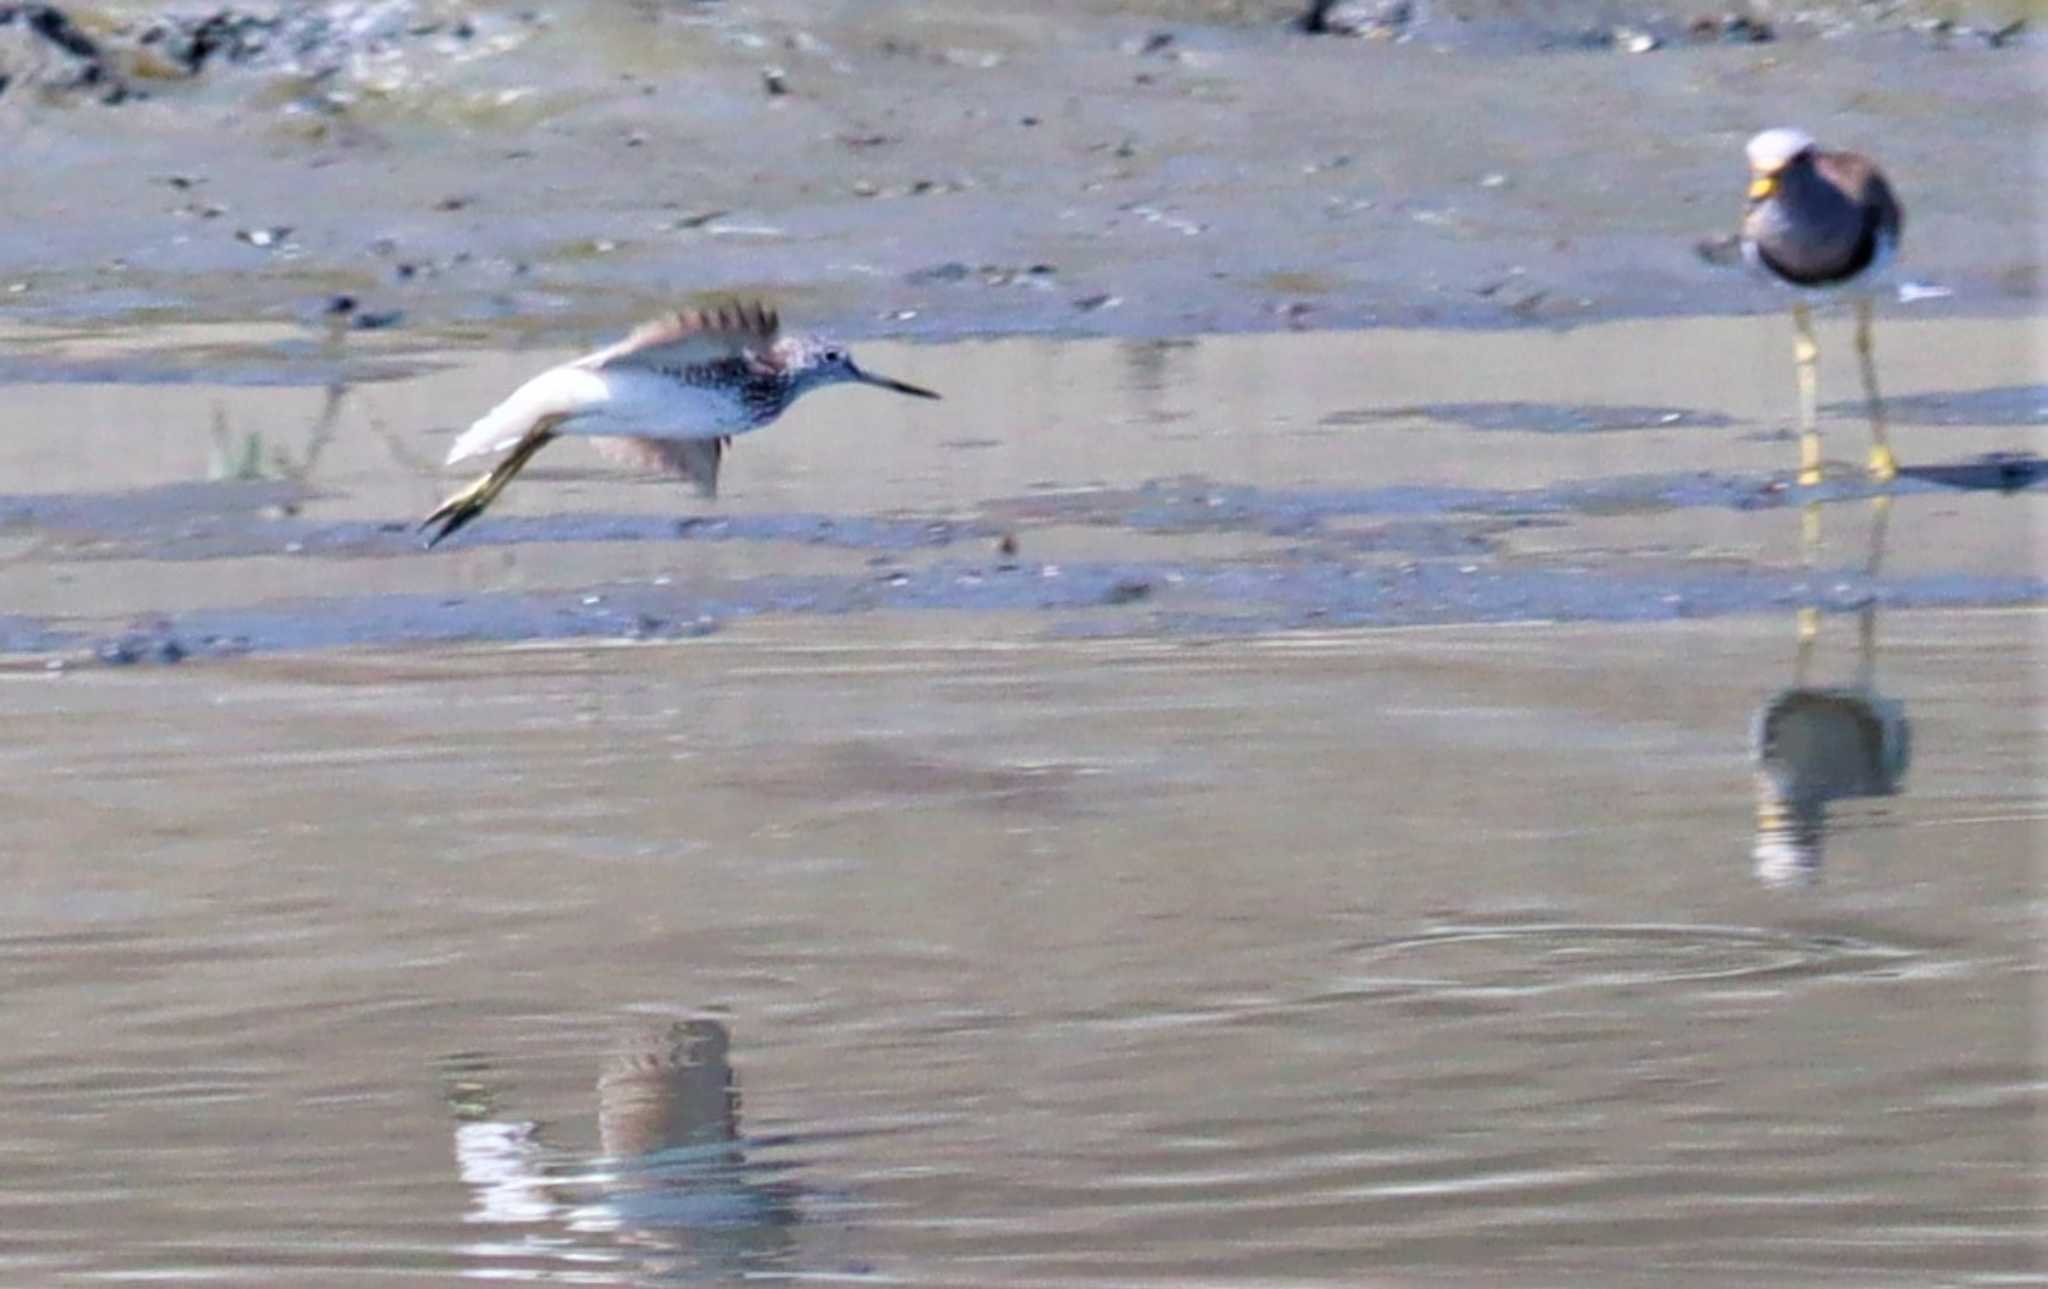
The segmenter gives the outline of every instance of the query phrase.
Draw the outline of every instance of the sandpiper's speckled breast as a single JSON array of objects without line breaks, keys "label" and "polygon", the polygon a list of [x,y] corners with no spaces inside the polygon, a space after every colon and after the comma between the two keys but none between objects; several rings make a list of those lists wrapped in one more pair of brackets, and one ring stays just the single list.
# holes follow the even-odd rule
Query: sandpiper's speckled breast
[{"label": "sandpiper's speckled breast", "polygon": [[603,372],[610,398],[582,423],[569,427],[569,432],[677,439],[722,437],[748,432],[771,423],[789,405],[789,383],[779,375],[761,373],[742,360],[664,368],[619,368]]}]

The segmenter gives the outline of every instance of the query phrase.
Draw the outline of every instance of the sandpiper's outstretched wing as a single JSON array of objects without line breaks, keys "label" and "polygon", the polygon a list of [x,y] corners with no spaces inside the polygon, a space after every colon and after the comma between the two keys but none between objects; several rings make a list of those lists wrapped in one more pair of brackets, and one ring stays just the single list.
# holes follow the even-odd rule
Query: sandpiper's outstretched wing
[{"label": "sandpiper's outstretched wing", "polygon": [[725,437],[689,439],[661,439],[641,437],[600,437],[592,440],[593,446],[608,460],[633,468],[670,471],[689,477],[701,497],[714,498],[717,494],[717,482],[722,456],[729,439]]},{"label": "sandpiper's outstretched wing", "polygon": [[[779,320],[774,310],[758,302],[736,302],[708,310],[688,309],[642,324],[620,342],[534,376],[473,424],[449,446],[448,463],[513,447],[532,427],[548,419],[574,418],[604,404],[613,394],[601,373],[622,370],[674,372],[689,366],[764,353],[779,335]],[[705,487],[698,469],[682,467]],[[709,469],[715,478],[716,460]]]},{"label": "sandpiper's outstretched wing", "polygon": [[654,370],[673,369],[763,352],[779,334],[779,318],[774,310],[759,302],[734,302],[711,309],[687,309],[640,325],[621,341],[575,361],[574,366],[592,370],[631,368]]}]

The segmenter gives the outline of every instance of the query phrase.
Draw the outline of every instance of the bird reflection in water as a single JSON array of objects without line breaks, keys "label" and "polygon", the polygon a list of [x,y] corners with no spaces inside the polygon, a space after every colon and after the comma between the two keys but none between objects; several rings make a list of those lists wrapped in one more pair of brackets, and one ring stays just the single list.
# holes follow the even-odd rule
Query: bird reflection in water
[{"label": "bird reflection in water", "polygon": [[729,1033],[717,1020],[655,1023],[624,1036],[605,1059],[597,1084],[600,1157],[582,1159],[547,1145],[537,1124],[498,1119],[488,1089],[472,1078],[456,1087],[455,1153],[462,1178],[472,1191],[468,1222],[519,1225],[529,1228],[520,1242],[471,1246],[492,1261],[474,1274],[494,1278],[520,1278],[513,1265],[532,1255],[589,1266],[629,1264],[632,1278],[688,1281],[741,1276],[785,1268],[793,1252],[798,1193],[793,1183],[762,1181],[762,1168],[747,1161],[738,1124],[739,1094],[729,1059]]},{"label": "bird reflection in water", "polygon": [[[1910,729],[1902,703],[1877,692],[1875,671],[1877,606],[1874,593],[1867,594],[1858,612],[1859,651],[1853,683],[1820,687],[1809,680],[1820,624],[1820,610],[1809,606],[1798,610],[1798,640],[1792,685],[1768,698],[1752,719],[1752,744],[1756,765],[1756,831],[1753,855],[1757,880],[1775,887],[1804,887],[1819,880],[1829,802],[1846,798],[1891,796],[1899,791],[1910,760]],[[1890,497],[1875,497],[1866,574],[1873,578],[1879,573],[1891,503]],[[1803,519],[1803,538],[1809,567],[1817,561],[1820,537],[1818,504],[1808,504]]]}]

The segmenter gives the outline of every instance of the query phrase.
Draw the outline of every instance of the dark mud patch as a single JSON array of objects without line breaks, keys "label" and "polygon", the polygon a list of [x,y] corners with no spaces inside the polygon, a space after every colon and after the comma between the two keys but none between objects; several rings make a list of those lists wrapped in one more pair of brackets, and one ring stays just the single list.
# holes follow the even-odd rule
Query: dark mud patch
[{"label": "dark mud patch", "polygon": [[1502,521],[1428,521],[1424,520],[1327,524],[1319,544],[1355,553],[1436,558],[1487,556],[1499,553],[1499,535],[1520,528],[1551,524],[1558,521],[1526,517]]},{"label": "dark mud patch", "polygon": [[85,541],[133,545],[138,553],[162,556],[166,547],[226,528],[252,532],[284,520],[316,493],[303,483],[281,481],[186,482],[112,493],[0,496],[0,530],[32,530]]},{"label": "dark mud patch", "polygon": [[0,614],[0,653],[15,654],[34,654],[74,648],[79,640],[76,634],[55,629],[50,624],[31,618],[15,615]]},{"label": "dark mud patch", "polygon": [[[1694,472],[1613,477],[1516,491],[1413,484],[1361,489],[1273,489],[1188,478],[1147,482],[1139,487],[996,499],[976,506],[968,518],[801,513],[673,516],[604,514],[494,515],[464,532],[447,550],[563,543],[734,542],[809,546],[893,556],[1003,539],[1036,526],[1085,526],[1161,538],[1210,533],[1322,539],[1350,552],[1448,556],[1488,553],[1501,533],[1576,516],[1649,515],[1696,507],[1751,510],[1843,502],[1887,493],[1909,496],[1948,489],[2014,491],[2048,481],[2048,462],[2008,454],[1960,464],[1911,466],[1888,488],[1849,474],[1810,488],[1792,488],[1787,476]],[[327,521],[302,515],[319,490],[288,480],[176,484],[119,493],[0,497],[0,531],[44,533],[54,540],[39,556],[52,560],[149,559],[172,561],[222,560],[264,555],[381,559],[422,554],[415,518]]]},{"label": "dark mud patch", "polygon": [[[1313,533],[1329,520],[1385,517],[1538,516],[1542,515],[1644,513],[1700,506],[1746,510],[1781,506],[1791,499],[1788,476],[1730,475],[1704,471],[1626,476],[1571,482],[1524,490],[1483,489],[1445,485],[1402,485],[1357,489],[1273,489],[1188,478],[1151,482],[1132,490],[1098,490],[1003,499],[984,505],[984,513],[999,520],[1120,526],[1160,535],[1229,530],[1291,537]],[[1869,486],[1844,479],[1800,492],[1799,500],[1832,501],[1869,494]]]},{"label": "dark mud patch", "polygon": [[1949,465],[1903,466],[1900,477],[1962,490],[2011,492],[2038,486],[2048,481],[2048,460],[2024,454],[1990,454],[1980,460]]},{"label": "dark mud patch", "polygon": [[[1884,399],[1885,411],[1892,422],[1911,425],[1961,427],[2015,427],[2048,426],[2048,385],[2029,384],[1965,391],[1925,393]],[[1862,417],[1867,413],[1862,400],[1827,403],[1822,409],[1826,414],[1845,417]]]},{"label": "dark mud patch", "polygon": [[[93,652],[103,662],[178,661],[184,657],[406,642],[509,641],[595,637],[654,639],[701,636],[727,621],[763,615],[838,615],[886,610],[1048,615],[1053,634],[1185,635],[1236,634],[1326,626],[1369,627],[1531,620],[1654,621],[1779,610],[1808,605],[1841,612],[1875,603],[1895,608],[2029,604],[2043,599],[2048,583],[2037,577],[1958,574],[1879,579],[1848,571],[1632,566],[1510,567],[1418,560],[1393,568],[1366,568],[1346,560],[1299,557],[1270,564],[1164,561],[979,563],[949,560],[861,575],[769,576],[730,581],[616,584],[576,591],[350,596],[177,614],[100,638]],[[21,652],[60,648],[57,633],[45,624],[18,621],[9,629]]]},{"label": "dark mud patch", "polygon": [[[217,560],[280,554],[319,557],[424,557],[416,519],[317,521],[301,517],[300,508],[317,493],[299,484],[277,481],[174,485],[126,493],[0,498],[0,530],[36,530],[57,539],[57,548],[42,553],[49,559]],[[781,514],[727,516],[583,515],[497,516],[468,530],[446,549],[582,542],[746,542],[779,543],[885,553],[938,549],[964,541],[996,539],[999,530],[986,524],[947,519]]]},{"label": "dark mud patch", "polygon": [[300,346],[281,346],[274,359],[216,358],[186,354],[164,356],[87,359],[40,358],[22,355],[0,355],[0,384],[181,385],[287,388],[358,385],[409,379],[433,369],[431,364],[395,361],[325,360],[303,353]]},{"label": "dark mud patch", "polygon": [[1471,430],[1553,434],[1588,434],[1696,428],[1723,428],[1736,423],[1725,415],[1675,407],[1576,405],[1507,401],[1499,402],[1453,403],[1336,412],[1322,419],[1326,426],[1352,426],[1421,419]]}]

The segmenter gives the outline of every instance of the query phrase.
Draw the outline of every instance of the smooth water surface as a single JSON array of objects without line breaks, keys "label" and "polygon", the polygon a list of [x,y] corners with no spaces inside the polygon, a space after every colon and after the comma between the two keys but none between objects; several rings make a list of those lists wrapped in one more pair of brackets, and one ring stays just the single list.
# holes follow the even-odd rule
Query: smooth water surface
[{"label": "smooth water surface", "polygon": [[[1794,679],[1792,615],[1688,624],[1332,633],[1224,643],[1020,642],[1014,620],[919,616],[787,621],[684,644],[337,654],[58,674],[21,669],[0,682],[10,846],[0,936],[10,1038],[0,1068],[11,1123],[0,1184],[0,1280],[407,1284],[454,1275],[610,1285],[743,1278],[958,1285],[2007,1283],[2043,1269],[2038,1186],[2038,613],[1883,614],[1873,675],[1913,721],[1913,766],[1903,795],[1833,804],[1806,885],[1767,885],[1751,873],[1758,802],[1746,735],[1753,710]],[[1854,671],[1854,627],[1830,618],[1809,661],[1820,680]]]}]

